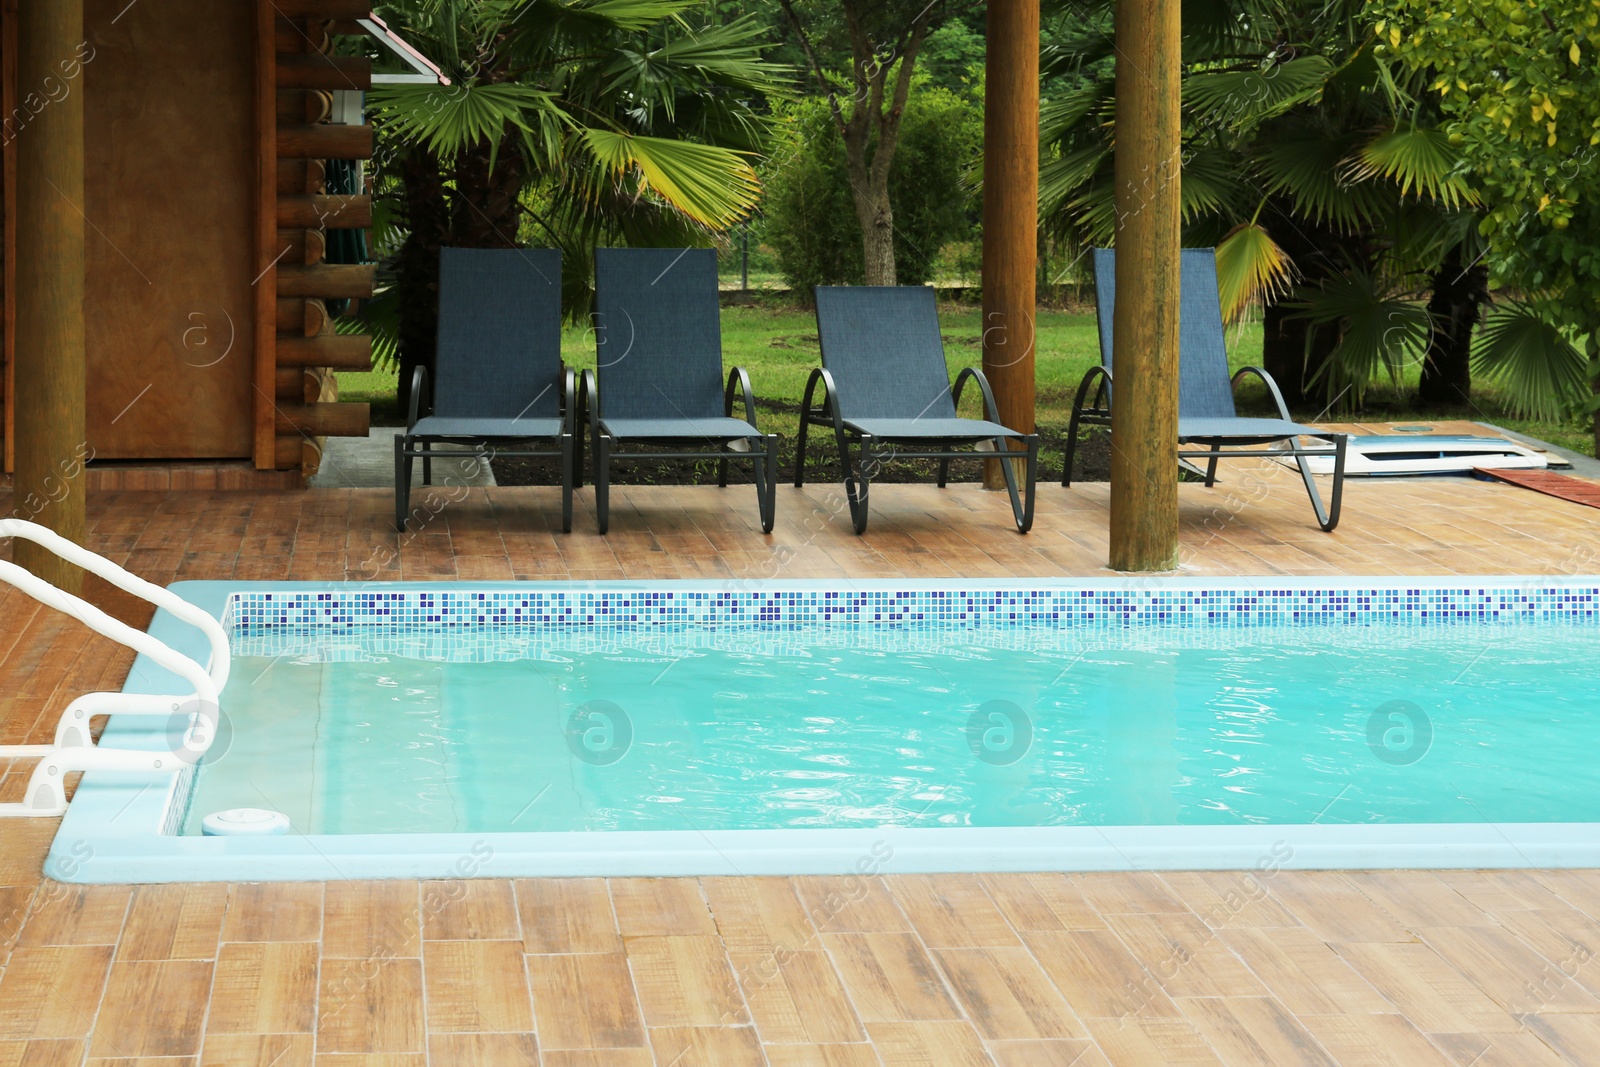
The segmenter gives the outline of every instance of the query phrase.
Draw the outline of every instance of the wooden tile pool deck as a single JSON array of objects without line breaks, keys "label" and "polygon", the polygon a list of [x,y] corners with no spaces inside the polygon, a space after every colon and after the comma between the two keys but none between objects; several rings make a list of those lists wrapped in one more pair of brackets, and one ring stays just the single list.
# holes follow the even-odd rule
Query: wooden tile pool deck
[{"label": "wooden tile pool deck", "polygon": [[[72,887],[40,873],[56,820],[0,822],[0,1067],[72,1065],[618,1065],[954,1065],[1239,1064],[1538,1065],[1600,1062],[1600,872],[1289,872],[900,876],[862,878],[464,881]],[[1002,499],[977,488],[878,487],[868,536],[851,535],[836,486],[780,490],[778,531],[769,539],[754,531],[752,491],[656,487],[616,490],[611,536],[599,539],[587,507],[571,537],[551,532],[557,497],[549,489],[463,491],[405,539],[387,532],[388,494],[375,490],[286,493],[114,492],[91,494],[89,545],[153,580],[534,579],[1099,575],[1106,557],[1106,486],[1041,486],[1035,533],[1015,536]],[[1227,485],[1182,487],[1185,574],[1579,574],[1600,572],[1600,512],[1508,486],[1464,481],[1352,482],[1340,531],[1322,535],[1288,473],[1265,467],[1237,472]],[[0,593],[0,743],[42,743],[61,707],[82,691],[119,688],[131,657],[7,589]],[[95,582],[90,599],[140,627],[149,613]],[[0,800],[17,800],[28,767],[0,765]],[[0,492],[0,515],[21,506]]]}]

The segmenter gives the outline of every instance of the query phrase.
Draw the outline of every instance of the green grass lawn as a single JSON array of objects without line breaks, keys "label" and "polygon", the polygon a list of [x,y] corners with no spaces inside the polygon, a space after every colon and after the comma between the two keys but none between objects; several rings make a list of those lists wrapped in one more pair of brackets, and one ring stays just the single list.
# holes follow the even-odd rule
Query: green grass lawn
[{"label": "green grass lawn", "polygon": [[[774,297],[751,306],[725,307],[722,318],[725,367],[746,366],[763,408],[762,429],[793,437],[808,373],[821,361],[814,316]],[[1048,438],[1063,433],[1069,418],[1071,401],[1082,375],[1098,361],[1098,341],[1093,313],[1041,309],[1038,315],[1036,349],[1037,421]],[[1400,391],[1386,383],[1369,390],[1360,411],[1323,413],[1319,407],[1294,412],[1295,417],[1371,421],[1470,419],[1490,422],[1593,456],[1593,438],[1576,419],[1561,423],[1513,419],[1492,387],[1478,385],[1473,406],[1419,412],[1411,400],[1415,387],[1415,371]],[[950,371],[981,363],[980,310],[972,304],[941,305],[940,316]],[[341,399],[373,403],[374,424],[399,424],[405,421],[395,402],[396,374],[377,371],[369,373],[339,373]],[[1229,330],[1230,362],[1234,368],[1260,363],[1262,340],[1260,324],[1248,323]],[[595,356],[592,332],[570,327],[563,332],[563,359],[580,369],[594,367]],[[1266,414],[1266,396],[1259,386],[1251,383],[1242,394],[1243,409]],[[969,389],[963,403],[964,414],[977,414],[977,391]]]}]

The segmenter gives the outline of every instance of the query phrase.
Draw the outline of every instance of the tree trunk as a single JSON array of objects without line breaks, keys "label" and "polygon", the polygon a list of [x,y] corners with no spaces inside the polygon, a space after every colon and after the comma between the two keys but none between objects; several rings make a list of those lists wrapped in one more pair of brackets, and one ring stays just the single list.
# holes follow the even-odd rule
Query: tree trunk
[{"label": "tree trunk", "polygon": [[491,169],[490,162],[491,145],[482,143],[461,154],[455,163],[455,190],[451,202],[450,239],[453,246],[475,248],[517,248],[521,217],[520,196],[525,180],[525,165],[514,143],[507,139],[501,141]]},{"label": "tree trunk", "polygon": [[871,286],[892,286],[897,285],[892,206],[886,188],[856,192],[856,197],[863,242],[864,284]]},{"label": "tree trunk", "polygon": [[[1292,408],[1317,404],[1312,385],[1318,373],[1326,364],[1338,342],[1337,331],[1326,327],[1312,335],[1309,320],[1291,317],[1293,310],[1274,304],[1264,308],[1263,325],[1263,367],[1275,380],[1287,404]],[[1336,398],[1328,395],[1326,401],[1331,402]]]},{"label": "tree trunk", "polygon": [[448,234],[449,212],[439,161],[424,149],[416,146],[401,156],[399,168],[404,190],[407,237],[396,259],[396,296],[398,300],[400,376],[398,386],[398,397],[402,412],[409,410],[411,385],[416,366],[426,366],[432,373],[436,343],[439,251]]},{"label": "tree trunk", "polygon": [[1418,399],[1424,405],[1459,405],[1469,402],[1471,386],[1470,351],[1472,332],[1478,322],[1480,308],[1487,298],[1488,268],[1480,262],[1463,270],[1458,253],[1452,253],[1434,275],[1428,310],[1431,328],[1429,346],[1421,371]]}]

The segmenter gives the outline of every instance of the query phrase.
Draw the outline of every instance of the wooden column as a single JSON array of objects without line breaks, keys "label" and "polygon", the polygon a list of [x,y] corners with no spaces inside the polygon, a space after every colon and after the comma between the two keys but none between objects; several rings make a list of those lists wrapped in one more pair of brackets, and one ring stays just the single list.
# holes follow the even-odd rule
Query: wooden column
[{"label": "wooden column", "polygon": [[[1039,131],[1039,96],[1040,0],[992,0],[987,4],[982,287],[983,369],[992,384],[1003,425],[1021,432],[1035,430],[1035,332]],[[985,462],[984,485],[994,490],[1005,486],[998,462]]]},{"label": "wooden column", "polygon": [[[84,306],[85,266],[83,86],[80,47],[84,41],[82,0],[22,0],[17,18],[19,91],[50,98],[17,133],[15,387],[17,391],[13,511],[81,543],[85,525],[86,392]],[[13,541],[16,562],[56,585],[75,593],[81,586],[82,572],[29,542]]]},{"label": "wooden column", "polygon": [[1124,571],[1170,570],[1178,563],[1177,436],[1180,269],[1180,0],[1118,0],[1115,18],[1117,56],[1116,91],[1115,207],[1117,211],[1113,372],[1115,384],[1112,421],[1110,567]]}]

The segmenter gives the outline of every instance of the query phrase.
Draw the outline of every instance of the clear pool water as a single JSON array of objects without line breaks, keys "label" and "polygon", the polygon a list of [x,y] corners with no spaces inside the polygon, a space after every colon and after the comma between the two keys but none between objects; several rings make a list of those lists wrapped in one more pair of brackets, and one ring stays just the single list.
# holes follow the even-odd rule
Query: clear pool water
[{"label": "clear pool water", "polygon": [[231,807],[269,807],[288,813],[298,831],[315,834],[942,827],[1600,822],[1600,684],[1594,627],[1548,623],[1436,626],[1382,625],[1083,632],[1050,629],[893,631],[831,625],[782,632],[636,631],[469,634],[366,632],[280,634],[241,642],[225,696],[225,739],[199,769],[183,826],[194,835],[204,814]]}]

